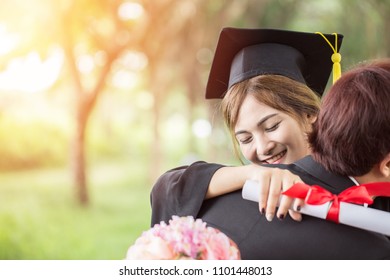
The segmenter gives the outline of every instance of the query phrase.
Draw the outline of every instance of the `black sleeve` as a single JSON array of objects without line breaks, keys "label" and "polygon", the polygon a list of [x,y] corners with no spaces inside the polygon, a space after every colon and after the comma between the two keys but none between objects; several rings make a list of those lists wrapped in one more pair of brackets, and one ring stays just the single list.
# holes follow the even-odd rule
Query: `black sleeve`
[{"label": "black sleeve", "polygon": [[201,207],[209,186],[210,181],[213,175],[219,168],[223,167],[223,165],[203,162],[196,162],[191,165],[179,167],[168,171],[159,177],[152,189],[150,198],[152,210],[151,225],[153,225],[162,221],[168,222],[172,215],[183,216],[192,216],[196,217]]}]

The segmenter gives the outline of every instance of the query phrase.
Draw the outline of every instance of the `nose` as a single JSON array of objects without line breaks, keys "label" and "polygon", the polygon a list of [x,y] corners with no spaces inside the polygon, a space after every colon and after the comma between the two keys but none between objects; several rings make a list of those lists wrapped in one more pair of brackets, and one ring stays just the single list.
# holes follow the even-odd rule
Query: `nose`
[{"label": "nose", "polygon": [[257,137],[256,142],[256,152],[259,159],[264,159],[264,156],[268,156],[272,154],[272,152],[276,145],[274,141],[272,141],[268,138],[264,136],[262,137]]}]

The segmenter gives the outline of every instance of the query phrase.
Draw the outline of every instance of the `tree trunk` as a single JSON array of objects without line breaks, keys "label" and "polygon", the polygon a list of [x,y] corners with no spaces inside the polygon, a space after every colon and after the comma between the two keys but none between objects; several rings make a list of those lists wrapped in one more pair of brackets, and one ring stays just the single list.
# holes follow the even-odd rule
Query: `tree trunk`
[{"label": "tree trunk", "polygon": [[153,109],[152,138],[151,156],[150,177],[150,182],[154,182],[157,179],[161,172],[162,158],[161,137],[159,128],[160,126],[161,113],[162,95],[163,90],[164,86],[164,81],[160,79],[158,74],[152,66],[150,67],[154,69],[151,72],[151,80],[154,81],[151,88],[155,99],[154,102]]},{"label": "tree trunk", "polygon": [[79,107],[77,114],[77,117],[75,125],[74,136],[72,146],[72,164],[72,173],[74,177],[74,181],[76,190],[77,199],[81,205],[85,206],[88,205],[89,201],[87,178],[87,165],[86,161],[85,140],[87,121],[88,118],[86,112],[82,111],[85,110]]}]

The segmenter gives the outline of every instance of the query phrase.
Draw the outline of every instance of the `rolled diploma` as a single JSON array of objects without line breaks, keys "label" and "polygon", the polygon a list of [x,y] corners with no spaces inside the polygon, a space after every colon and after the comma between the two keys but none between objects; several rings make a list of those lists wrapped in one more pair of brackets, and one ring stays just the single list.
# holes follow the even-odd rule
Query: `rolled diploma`
[{"label": "rolled diploma", "polygon": [[[354,204],[344,202],[340,202],[339,223],[379,233],[390,236],[390,212],[383,211]],[[327,219],[326,218],[331,202],[320,205],[310,205],[306,204],[301,207],[300,213],[323,219]],[[258,202],[259,194],[259,189],[260,187],[257,181],[247,180],[243,187],[242,196],[245,199]]]}]

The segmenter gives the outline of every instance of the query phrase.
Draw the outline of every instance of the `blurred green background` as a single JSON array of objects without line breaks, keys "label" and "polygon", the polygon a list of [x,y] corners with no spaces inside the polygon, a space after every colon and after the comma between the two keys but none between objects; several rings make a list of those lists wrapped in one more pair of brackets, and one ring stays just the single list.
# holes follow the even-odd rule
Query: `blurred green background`
[{"label": "blurred green background", "polygon": [[390,56],[390,0],[242,0],[238,1],[178,0],[142,0],[136,1],[114,0],[1,0],[0,5],[0,259],[123,259],[127,249],[143,231],[149,228],[150,214],[149,193],[157,177],[168,169],[201,159],[211,162],[239,164],[233,155],[229,136],[222,122],[217,101],[204,101],[204,89],[220,29],[225,26],[256,28],[280,28],[301,31],[330,33],[337,32],[345,35],[341,53],[343,70],[362,60]]}]

